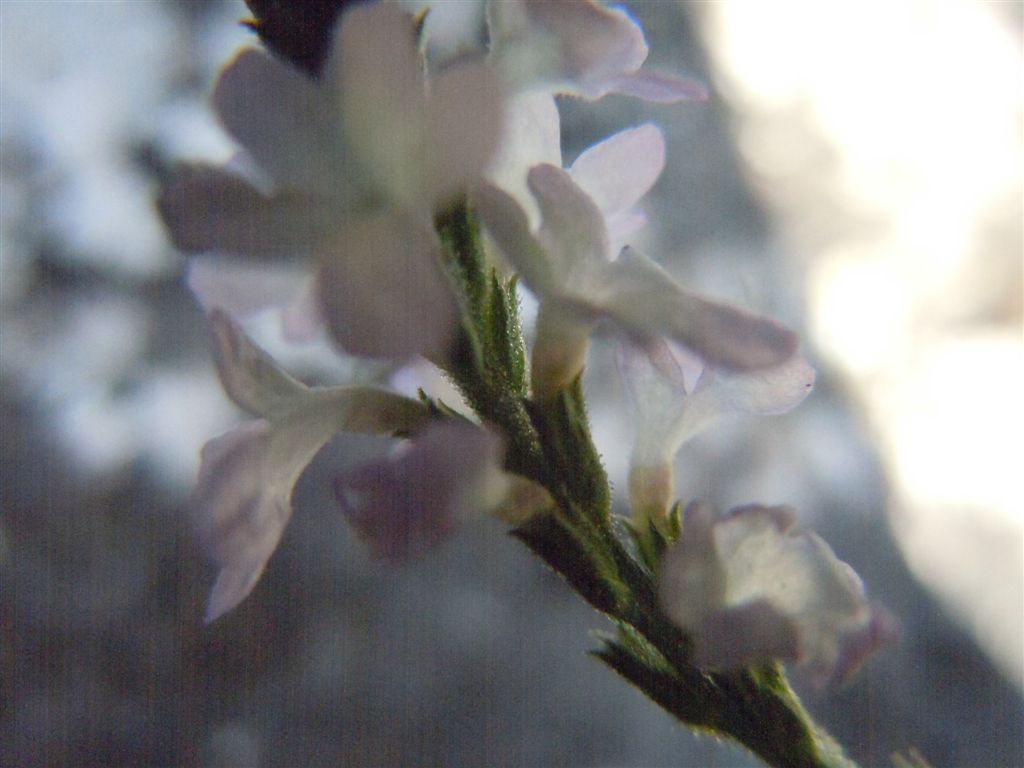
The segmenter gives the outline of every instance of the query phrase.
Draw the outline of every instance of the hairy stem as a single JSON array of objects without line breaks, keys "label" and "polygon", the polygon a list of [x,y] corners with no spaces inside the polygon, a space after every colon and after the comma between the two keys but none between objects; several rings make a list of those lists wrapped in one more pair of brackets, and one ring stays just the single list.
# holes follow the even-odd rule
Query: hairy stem
[{"label": "hairy stem", "polygon": [[459,201],[437,217],[436,223],[446,250],[447,266],[460,290],[466,314],[461,341],[445,367],[481,418],[504,429],[509,446],[508,468],[544,484],[557,508],[538,515],[512,532],[572,586],[593,607],[610,618],[620,631],[593,654],[681,722],[738,741],[772,766],[847,767],[853,765],[834,741],[810,720],[777,664],[726,672],[704,672],[691,663],[691,643],[684,633],[666,618],[658,606],[655,578],[650,567],[636,557],[613,528],[608,480],[590,434],[583,391],[579,380],[556,397],[539,404],[527,398],[518,324],[505,322],[498,328],[495,307],[514,305],[515,284],[498,281],[487,265],[477,222],[465,200]]}]

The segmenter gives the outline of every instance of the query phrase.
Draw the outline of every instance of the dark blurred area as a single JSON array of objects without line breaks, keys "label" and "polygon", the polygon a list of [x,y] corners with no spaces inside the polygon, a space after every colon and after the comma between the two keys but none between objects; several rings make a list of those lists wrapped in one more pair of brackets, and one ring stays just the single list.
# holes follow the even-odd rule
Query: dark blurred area
[{"label": "dark blurred area", "polygon": [[[172,252],[151,204],[162,174],[178,159],[225,160],[233,151],[203,103],[219,65],[254,35],[238,22],[248,14],[243,3],[6,3],[0,4],[2,109],[0,141],[0,447],[0,766],[753,766],[758,762],[737,748],[689,733],[590,657],[588,630],[609,627],[494,521],[469,522],[450,542],[412,564],[396,568],[373,563],[338,514],[328,486],[331,468],[365,449],[357,440],[339,439],[321,455],[299,485],[293,519],[255,592],[237,610],[208,627],[201,620],[212,574],[189,531],[188,497],[202,441],[227,429],[238,417],[218,390],[200,312],[182,284],[183,257]],[[944,602],[912,573],[892,532],[893,468],[880,453],[851,378],[822,355],[816,394],[801,409],[779,420],[732,422],[688,446],[680,458],[680,492],[728,505],[751,500],[792,503],[902,623],[902,642],[871,661],[850,687],[838,692],[804,691],[806,704],[864,766],[888,766],[890,753],[914,747],[935,766],[1024,766],[1024,709],[1020,687]],[[803,265],[780,242],[783,212],[752,183],[738,144],[741,120],[722,97],[700,105],[657,107],[612,97],[595,106],[567,99],[562,105],[565,158],[626,125],[653,119],[666,131],[670,163],[650,202],[652,226],[645,248],[682,280],[808,329]],[[630,6],[647,31],[654,63],[719,83],[714,54],[705,48],[712,19],[689,4],[635,3]],[[596,433],[620,492],[629,429],[608,351],[598,347],[588,377]],[[300,371],[329,376],[339,365],[316,363],[324,347],[282,353]],[[264,344],[281,343],[268,327]]]}]

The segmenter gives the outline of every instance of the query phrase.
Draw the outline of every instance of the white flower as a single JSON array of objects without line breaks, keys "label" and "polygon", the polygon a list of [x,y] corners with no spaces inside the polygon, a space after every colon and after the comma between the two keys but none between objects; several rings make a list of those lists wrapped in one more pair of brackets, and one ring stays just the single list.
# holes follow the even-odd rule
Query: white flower
[{"label": "white flower", "polygon": [[671,103],[685,99],[701,99],[707,96],[706,88],[698,82],[669,73],[642,68],[648,49],[642,29],[621,7],[608,8],[593,2],[552,2],[548,0],[498,0],[488,5],[492,56],[517,89],[543,88],[553,93],[596,99],[612,93],[639,97],[651,101]]},{"label": "white flower", "polygon": [[440,245],[432,225],[433,211],[477,180],[497,146],[501,123],[502,88],[498,77],[483,63],[470,63],[455,67],[428,81],[423,77],[413,20],[391,4],[374,4],[350,8],[342,15],[322,77],[316,81],[257,50],[245,50],[223,71],[212,98],[219,118],[270,181],[262,187],[230,171],[199,166],[182,170],[164,190],[160,206],[178,247],[192,251],[212,250],[273,260],[315,259],[319,267],[316,285],[321,310],[336,341],[350,353],[375,357],[404,357],[415,352],[436,353],[444,349],[458,320],[458,306],[439,263]]},{"label": "white flower", "polygon": [[339,473],[335,488],[348,519],[376,555],[394,560],[417,553],[439,542],[456,523],[473,512],[494,514],[517,523],[551,502],[542,488],[524,478],[505,473],[500,468],[503,451],[497,436],[469,422],[433,422],[425,403],[373,387],[307,387],[288,375],[262,350],[252,343],[226,314],[216,311],[211,318],[219,373],[226,392],[237,405],[255,417],[204,445],[194,505],[197,534],[220,570],[205,615],[209,622],[235,607],[255,586],[291,517],[291,496],[296,482],[321,448],[338,432],[410,436],[411,440],[390,456]]},{"label": "white flower", "polygon": [[[532,363],[532,382],[535,396],[544,400],[567,386],[583,369],[589,335],[596,322],[605,318],[641,346],[662,336],[681,343],[709,363],[730,370],[752,370],[775,366],[789,359],[797,346],[796,336],[779,324],[732,307],[707,300],[684,291],[654,262],[626,247],[615,261],[610,260],[610,240],[604,213],[566,170],[541,164],[530,171],[527,184],[538,205],[543,222],[535,235],[521,207],[505,192],[486,183],[477,188],[474,199],[488,232],[529,288],[540,298],[540,307]],[[654,143],[638,142],[643,151],[636,152],[636,135],[600,154],[582,178],[613,186],[621,174],[622,194],[594,192],[610,208],[630,207],[645,184],[631,182],[631,168],[644,180],[658,164],[646,156],[653,152]]]},{"label": "white flower", "polygon": [[225,391],[237,405],[256,417],[204,445],[194,504],[197,532],[220,571],[210,598],[206,616],[209,622],[236,606],[251,591],[272,554],[291,515],[291,494],[302,472],[327,441],[339,431],[389,434],[414,431],[426,425],[429,415],[423,403],[381,390],[367,387],[309,388],[288,375],[265,353],[252,343],[224,313],[213,313],[212,322],[218,368]]},{"label": "white flower", "polygon": [[[661,130],[653,124],[647,123],[620,131],[583,151],[566,171],[572,180],[593,202],[600,212],[610,243],[619,244],[646,223],[646,215],[637,207],[639,202],[655,184],[665,166],[665,143]],[[530,229],[535,230],[540,227],[541,217],[537,199],[530,189],[527,170],[523,170],[520,184],[514,183],[514,174],[497,181],[490,175],[490,180],[510,194],[528,216]],[[553,164],[539,157],[534,165],[561,165],[559,151]],[[486,189],[480,194],[486,196]]]},{"label": "white flower", "polygon": [[[504,75],[509,89],[501,144],[486,173],[487,179],[513,196],[524,210],[532,226],[539,222],[539,213],[525,181],[529,169],[541,163],[562,167],[559,113],[553,96],[566,94],[596,100],[611,92],[662,102],[707,98],[706,88],[698,82],[667,73],[640,68],[648,53],[642,29],[620,8],[605,8],[592,2],[538,2],[518,0],[503,0],[489,4],[488,23],[492,63]],[[592,191],[584,180],[576,179],[586,191]],[[613,226],[613,239],[619,233]]]},{"label": "white flower", "polygon": [[467,422],[449,422],[432,425],[397,454],[342,472],[334,482],[335,494],[346,517],[377,557],[392,561],[403,560],[435,545],[447,537],[457,523],[472,513],[495,508],[508,493],[508,479],[499,469],[503,451],[500,438]]},{"label": "white flower", "polygon": [[686,508],[681,539],[667,550],[661,567],[659,595],[666,616],[689,633],[695,644],[695,663],[702,668],[733,668],[775,659],[795,661],[807,667],[815,684],[845,678],[867,655],[895,637],[895,624],[888,614],[867,602],[862,582],[850,566],[836,558],[830,547],[817,534],[794,527],[794,513],[783,507],[743,506],[718,519],[706,502],[694,502]]},{"label": "white flower", "polygon": [[784,413],[799,405],[810,392],[815,382],[815,371],[804,358],[796,354],[778,366],[741,372],[723,371],[682,350],[674,350],[665,341],[655,340],[642,349],[620,344],[619,363],[635,415],[636,437],[631,456],[629,487],[634,520],[663,519],[674,497],[672,461],[682,445],[723,415],[734,413],[772,415]]}]

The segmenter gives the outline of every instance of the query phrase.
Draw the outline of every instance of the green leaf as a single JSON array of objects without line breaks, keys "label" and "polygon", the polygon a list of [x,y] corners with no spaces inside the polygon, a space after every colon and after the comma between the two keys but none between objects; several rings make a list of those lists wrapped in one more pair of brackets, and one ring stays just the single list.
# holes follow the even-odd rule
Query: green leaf
[{"label": "green leaf", "polygon": [[501,370],[515,395],[525,399],[528,390],[526,356],[519,319],[519,307],[516,278],[503,282],[495,268],[491,270],[490,307],[491,344]]},{"label": "green leaf", "polygon": [[478,219],[469,206],[464,195],[452,201],[435,215],[435,227],[441,240],[451,273],[459,284],[464,294],[466,309],[469,313],[475,327],[479,330],[486,326],[485,316],[488,282]]},{"label": "green leaf", "polygon": [[556,396],[543,402],[528,401],[526,405],[532,422],[540,437],[553,474],[565,487],[565,494],[575,502],[574,508],[580,511],[594,524],[605,527],[610,532],[611,495],[607,476],[591,437],[582,384],[582,373],[568,388],[559,392]]},{"label": "green leaf", "polygon": [[605,614],[614,615],[618,607],[619,599],[614,589],[610,587],[606,579],[596,568],[592,558],[576,538],[551,514],[540,514],[513,530],[511,534],[523,542],[557,573],[563,577],[592,607]]},{"label": "green leaf", "polygon": [[[658,670],[666,674],[675,674],[675,670],[671,664],[660,651],[631,625],[622,621],[615,621],[618,631],[618,637],[611,642],[620,646],[646,665],[652,669]],[[609,642],[606,636],[605,643]]]},{"label": "green leaf", "polygon": [[777,668],[766,667],[729,673],[705,674],[690,667],[674,674],[638,655],[630,645],[606,639],[604,647],[592,653],[672,715],[694,728],[733,738],[771,765],[789,768],[853,768],[853,764],[831,738],[814,728]]}]

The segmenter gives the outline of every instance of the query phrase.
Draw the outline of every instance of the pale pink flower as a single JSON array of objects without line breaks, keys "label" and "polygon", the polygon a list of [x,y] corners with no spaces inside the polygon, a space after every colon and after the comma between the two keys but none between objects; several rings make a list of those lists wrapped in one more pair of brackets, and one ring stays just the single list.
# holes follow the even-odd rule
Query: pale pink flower
[{"label": "pale pink flower", "polygon": [[339,431],[386,434],[415,431],[426,424],[430,415],[423,403],[371,387],[309,388],[288,375],[268,355],[250,341],[224,313],[214,313],[212,322],[218,368],[225,391],[238,406],[257,417],[208,442],[204,448],[194,503],[197,533],[220,570],[210,597],[206,617],[209,622],[236,606],[253,588],[275,548],[291,515],[291,496],[297,480],[325,443]]},{"label": "pale pink flower", "polygon": [[461,520],[473,513],[494,508],[506,494],[507,486],[499,469],[503,451],[501,441],[497,436],[470,423],[452,421],[431,426],[398,453],[341,473],[335,480],[335,493],[344,514],[376,557],[392,561],[404,560],[444,540]]},{"label": "pale pink flower", "polygon": [[[653,261],[626,247],[613,262],[606,217],[596,201],[565,170],[549,165],[538,165],[529,172],[528,185],[541,213],[541,224],[535,235],[524,212],[510,195],[491,185],[481,184],[474,197],[487,230],[503,254],[540,301],[532,364],[532,381],[535,395],[545,399],[568,385],[583,369],[589,334],[598,320],[607,320],[640,345],[662,337],[678,342],[712,365],[733,370],[751,370],[772,367],[790,359],[797,345],[796,336],[779,324],[726,305],[706,300],[683,290]],[[625,173],[623,194],[603,198],[608,209],[629,208],[646,182],[630,183],[629,163],[620,162],[620,158],[634,156],[638,179],[648,178],[659,163],[634,151],[637,144],[650,153],[655,144],[630,136],[601,154],[582,177],[600,181],[602,167],[609,172],[607,184],[614,181],[613,173]]]},{"label": "pale pink flower", "polygon": [[682,445],[723,415],[734,414],[774,415],[785,413],[800,404],[812,390],[816,378],[814,369],[799,354],[774,367],[734,372],[718,369],[702,360],[661,340],[655,340],[642,349],[622,344],[619,349],[619,362],[633,410],[636,435],[631,457],[629,487],[634,519],[663,519],[674,498],[673,460]]},{"label": "pale pink flower", "polygon": [[797,662],[808,670],[813,681],[819,685],[846,677],[858,663],[881,645],[895,638],[895,622],[882,610],[867,601],[862,582],[850,566],[837,558],[829,546],[816,534],[795,527],[793,511],[781,507],[745,506],[717,518],[706,502],[694,502],[686,508],[681,539],[666,551],[660,571],[659,595],[665,614],[694,640],[694,663],[703,668],[729,669],[775,659]]},{"label": "pale pink flower", "polygon": [[319,267],[316,285],[321,311],[335,340],[347,351],[357,355],[401,358],[416,352],[436,353],[444,350],[459,319],[458,305],[439,263],[440,245],[432,225],[433,212],[478,179],[497,147],[502,119],[502,90],[499,78],[484,63],[466,63],[449,69],[429,81],[424,78],[412,18],[391,4],[372,4],[346,9],[336,30],[332,52],[318,81],[255,49],[243,51],[222,73],[212,99],[220,120],[271,182],[262,187],[225,169],[201,166],[182,169],[165,189],[159,204],[177,246],[190,251],[210,250],[265,259],[315,262]]},{"label": "pale pink flower", "polygon": [[[593,2],[537,2],[530,0],[503,0],[489,4],[490,59],[506,80],[511,95],[507,98],[501,144],[486,173],[487,179],[516,198],[533,226],[539,221],[536,205],[528,190],[526,176],[531,168],[541,163],[562,167],[559,114],[554,95],[569,95],[595,100],[613,92],[652,101],[665,102],[707,98],[706,87],[694,80],[641,67],[647,56],[647,46],[641,27],[621,8],[607,8]],[[635,229],[641,221],[620,232],[616,224],[611,225],[613,240]],[[585,179],[575,179],[587,192],[592,192]]]},{"label": "pale pink flower", "polygon": [[499,0],[488,5],[492,57],[517,89],[542,88],[553,93],[596,99],[612,93],[638,97],[651,101],[670,103],[686,99],[705,99],[708,91],[701,83],[674,74],[642,67],[649,53],[643,31],[624,9],[581,0],[554,3],[549,0]]},{"label": "pale pink flower", "polygon": [[215,312],[211,318],[218,368],[224,389],[237,405],[256,417],[205,444],[193,507],[198,536],[219,569],[205,616],[209,622],[235,607],[255,587],[291,516],[291,496],[296,482],[321,448],[338,432],[408,437],[392,455],[340,472],[336,487],[347,517],[375,554],[393,560],[418,553],[440,542],[453,526],[471,513],[491,513],[517,523],[551,502],[544,491],[531,481],[501,471],[502,447],[498,436],[468,421],[432,422],[430,410],[423,402],[372,387],[307,387],[284,372],[265,352],[251,342],[225,313]]}]

